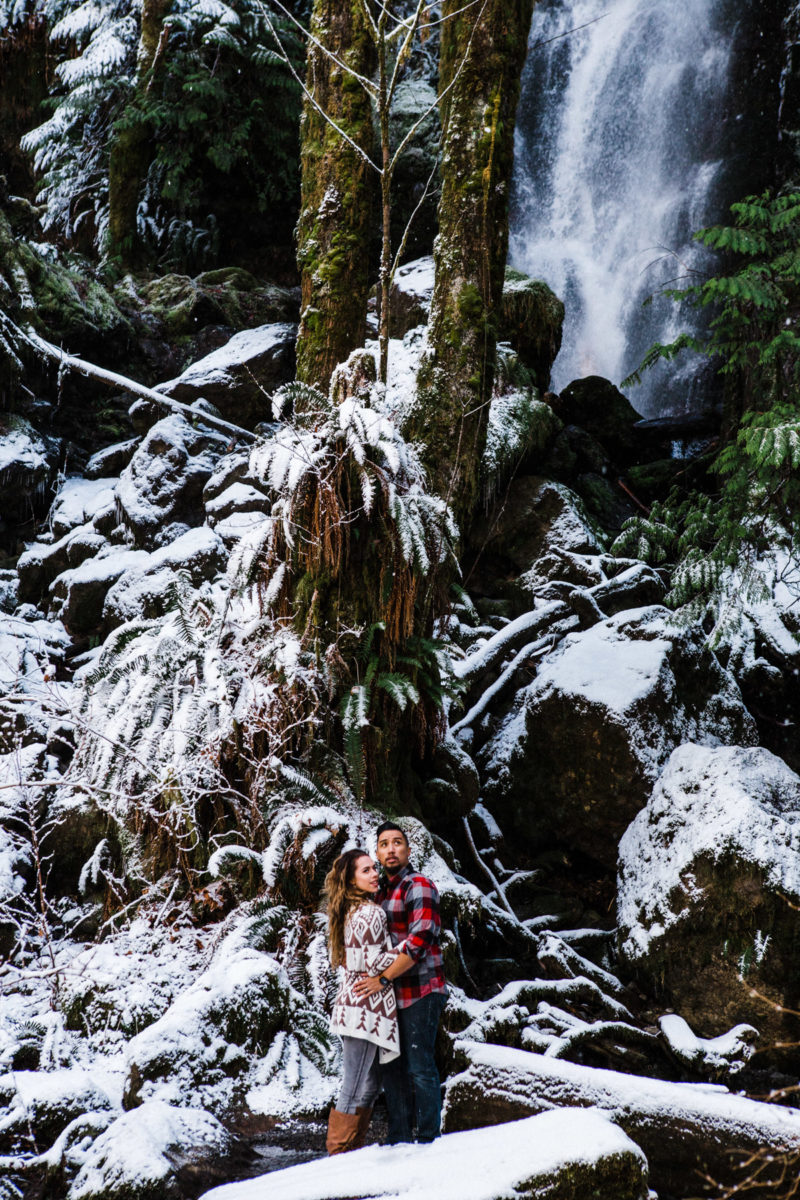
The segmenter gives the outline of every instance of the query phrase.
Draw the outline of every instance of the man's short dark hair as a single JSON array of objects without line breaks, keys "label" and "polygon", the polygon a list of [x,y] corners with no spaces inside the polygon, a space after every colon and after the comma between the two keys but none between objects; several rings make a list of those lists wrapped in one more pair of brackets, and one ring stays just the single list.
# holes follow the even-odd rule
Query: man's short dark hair
[{"label": "man's short dark hair", "polygon": [[397,824],[391,821],[386,821],[379,826],[376,832],[376,842],[383,833],[390,831],[397,831],[402,835],[405,841],[406,845],[409,845],[409,840],[407,835],[403,829]]}]

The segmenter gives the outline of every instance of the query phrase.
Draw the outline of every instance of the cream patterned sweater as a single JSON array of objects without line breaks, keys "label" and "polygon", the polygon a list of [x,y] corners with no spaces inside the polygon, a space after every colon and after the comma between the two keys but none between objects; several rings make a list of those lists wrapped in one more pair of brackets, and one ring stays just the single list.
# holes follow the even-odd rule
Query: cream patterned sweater
[{"label": "cream patterned sweater", "polygon": [[351,911],[346,920],[344,930],[345,960],[341,985],[334,1006],[331,1024],[332,1031],[340,1035],[364,1039],[378,1045],[380,1063],[387,1063],[399,1055],[399,1038],[395,994],[393,985],[368,997],[359,997],[353,990],[355,983],[367,975],[374,976],[387,969],[398,953],[392,948],[385,913],[375,902],[367,901]]}]

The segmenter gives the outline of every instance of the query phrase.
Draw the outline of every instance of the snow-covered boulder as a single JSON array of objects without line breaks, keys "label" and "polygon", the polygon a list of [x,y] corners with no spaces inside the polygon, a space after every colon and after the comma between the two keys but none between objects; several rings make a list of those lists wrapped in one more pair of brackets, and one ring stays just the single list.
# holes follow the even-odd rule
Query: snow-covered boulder
[{"label": "snow-covered boulder", "polygon": [[[797,1110],[759,1102],[730,1092],[721,1085],[670,1082],[568,1062],[544,1054],[463,1040],[456,1043],[456,1055],[462,1070],[447,1080],[442,1125],[447,1132],[515,1122],[510,1128],[521,1128],[521,1118],[555,1109],[600,1109],[648,1155],[650,1183],[662,1196],[694,1195],[699,1173],[731,1185],[737,1162],[766,1147],[776,1152],[789,1151],[794,1162],[800,1149],[800,1114]],[[603,1200],[617,1200],[613,1186],[598,1191]]]},{"label": "snow-covered boulder", "polygon": [[603,1114],[590,1108],[540,1114],[519,1122],[445,1136],[430,1145],[374,1146],[334,1158],[291,1167],[264,1177],[227,1185],[205,1194],[202,1200],[317,1200],[343,1200],[357,1196],[389,1200],[517,1200],[592,1200],[599,1196],[623,1200],[644,1200],[647,1196],[647,1161],[640,1148]]},{"label": "snow-covered boulder", "polygon": [[67,478],[60,486],[50,513],[49,522],[55,536],[59,538],[73,529],[91,522],[95,515],[113,506],[114,502],[114,490],[117,480],[111,477],[90,479],[79,476]]},{"label": "snow-covered boulder", "polygon": [[139,443],[139,438],[132,438],[105,447],[93,454],[87,462],[84,474],[86,480],[98,480],[103,477],[118,476],[128,464]]},{"label": "snow-covered boulder", "polygon": [[205,429],[195,429],[183,416],[171,415],[155,423],[137,449],[117,486],[117,500],[125,523],[133,533],[138,545],[151,549],[167,544],[187,528],[201,525],[205,519],[202,495],[204,486],[226,447],[226,438]]},{"label": "snow-covered boulder", "polygon": [[0,499],[2,503],[1,523],[11,527],[28,521],[35,511],[46,511],[49,497],[48,490],[56,474],[60,452],[60,444],[57,440],[40,434],[25,418],[12,414],[3,414],[0,418]]},{"label": "snow-covered boulder", "polygon": [[91,1145],[83,1156],[83,1163],[67,1194],[69,1200],[168,1200],[186,1195],[180,1173],[188,1167],[195,1187],[199,1181],[208,1182],[220,1177],[220,1164],[231,1152],[235,1140],[214,1116],[197,1108],[185,1107],[178,1108],[159,1101],[152,1101],[117,1118]]},{"label": "snow-covered boulder", "polygon": [[738,687],[707,647],[702,629],[676,625],[667,609],[653,606],[620,613],[578,633],[568,635],[543,662],[533,683],[518,692],[510,711],[478,756],[485,800],[507,834],[514,832],[534,845],[546,837],[562,838],[608,866],[615,865],[619,838],[648,799],[654,783],[673,749],[688,740],[710,745],[755,743],[755,725],[742,703]]},{"label": "snow-covered boulder", "polygon": [[7,1152],[28,1142],[31,1129],[35,1130],[37,1140],[42,1147],[49,1146],[66,1126],[77,1117],[88,1112],[107,1111],[114,1107],[106,1092],[83,1070],[76,1068],[64,1068],[51,1071],[15,1071],[0,1077],[0,1148]]},{"label": "snow-covered boulder", "polygon": [[759,1048],[768,1049],[771,1041],[796,1041],[800,1032],[798,1021],[779,1007],[797,1008],[798,977],[797,947],[800,943],[800,778],[766,748],[713,747],[688,744],[675,749],[643,810],[620,841],[617,913],[622,960],[644,980],[665,992],[676,1010],[704,1035],[717,1035],[737,1021],[750,1021],[760,1030]]},{"label": "snow-covered boulder", "polygon": [[201,398],[215,405],[227,420],[250,427],[259,422],[271,419],[270,395],[280,386],[291,381],[294,376],[296,325],[288,323],[272,323],[237,333],[224,345],[191,365],[177,378],[159,386],[159,390],[184,403],[191,403]]},{"label": "snow-covered boulder", "polygon": [[[561,555],[597,556],[601,549],[598,539],[585,514],[581,501],[564,485],[535,476],[519,476],[510,484],[497,512],[492,512],[478,524],[474,541],[483,549],[471,576],[472,587],[479,591],[502,594],[509,589],[497,586],[497,581],[522,576],[514,585],[513,591],[527,593],[535,586],[553,577],[549,562],[555,555],[557,577],[563,578],[564,562]],[[575,581],[584,584],[599,582],[604,577],[598,569]]]},{"label": "snow-covered boulder", "polygon": [[401,266],[396,272],[390,293],[389,320],[391,338],[401,338],[413,328],[427,323],[434,283],[434,261],[432,256],[426,256]]},{"label": "snow-covered boulder", "polygon": [[220,1111],[230,1106],[233,1095],[244,1088],[253,1058],[263,1059],[293,1008],[293,994],[287,978],[273,957],[245,945],[235,933],[220,946],[214,961],[174,1002],[161,1018],[131,1040],[127,1048],[128,1064],[124,1104],[129,1108],[155,1098],[178,1104],[202,1098],[205,1106]]},{"label": "snow-covered boulder", "polygon": [[110,630],[127,621],[154,618],[163,615],[169,605],[170,588],[178,570],[187,572],[195,586],[214,577],[216,573],[224,567],[227,557],[224,545],[219,536],[206,525],[189,530],[174,541],[156,550],[130,570],[126,571],[109,590],[105,598],[102,615],[104,629]]},{"label": "snow-covered boulder", "polygon": [[70,633],[78,636],[93,633],[100,627],[106,595],[112,586],[126,573],[142,567],[148,560],[148,554],[142,550],[123,549],[108,545],[96,555],[84,561],[78,566],[64,571],[54,580],[51,590],[50,615],[59,618]]}]

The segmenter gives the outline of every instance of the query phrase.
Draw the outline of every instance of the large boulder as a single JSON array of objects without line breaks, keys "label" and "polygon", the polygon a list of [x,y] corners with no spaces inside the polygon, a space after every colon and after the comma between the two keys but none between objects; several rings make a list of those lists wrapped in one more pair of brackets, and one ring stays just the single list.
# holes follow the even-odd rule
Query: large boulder
[{"label": "large boulder", "polygon": [[109,630],[127,621],[155,618],[164,614],[170,606],[171,589],[178,571],[186,572],[195,586],[213,578],[225,565],[227,554],[221,538],[206,525],[189,530],[167,545],[159,548],[122,575],[112,586],[105,597],[102,615],[104,629]]},{"label": "large boulder", "polygon": [[60,443],[55,439],[42,435],[23,417],[12,414],[1,414],[0,419],[0,500],[3,504],[0,519],[0,532],[8,529],[12,534],[17,526],[27,523],[32,517],[46,512],[50,501],[50,487],[56,476],[60,453]]},{"label": "large boulder", "polygon": [[518,692],[510,711],[479,755],[484,798],[504,829],[535,845],[553,837],[564,839],[607,866],[615,866],[619,838],[647,801],[655,781],[673,749],[689,739],[707,745],[755,743],[755,724],[743,705],[737,685],[708,648],[702,628],[675,625],[671,612],[658,605],[621,612],[580,632],[568,635],[543,662],[534,683]]},{"label": "large boulder", "polygon": [[[369,1147],[334,1159],[303,1164],[270,1174],[267,1188],[262,1177],[236,1185],[236,1200],[259,1200],[268,1193],[270,1200],[344,1200],[356,1196],[393,1200],[414,1200],[421,1196],[447,1200],[594,1200],[599,1196],[623,1200],[645,1200],[648,1194],[647,1160],[640,1148],[603,1114],[589,1109],[544,1113],[524,1120],[463,1133],[450,1133],[428,1146]],[[225,1191],[208,1193],[204,1200],[224,1200]]]},{"label": "large boulder", "polygon": [[138,545],[151,549],[167,544],[186,529],[205,523],[205,511],[202,500],[203,489],[219,459],[227,447],[226,438],[205,429],[196,429],[182,416],[175,414],[158,421],[150,430],[134,454],[117,487],[117,500],[124,522],[133,533]]},{"label": "large boulder", "polygon": [[[580,499],[564,485],[536,476],[517,476],[503,493],[486,517],[478,521],[473,531],[472,543],[481,549],[470,573],[470,586],[473,591],[512,595],[519,598],[524,607],[531,607],[526,598],[532,588],[551,577],[554,555],[559,573],[563,570],[563,555],[597,555],[601,549],[598,538],[587,517]],[[599,582],[603,576],[599,569],[592,578],[580,582]]]},{"label": "large boulder", "polygon": [[144,566],[149,557],[145,551],[119,548],[107,545],[104,550],[75,567],[61,573],[55,580],[51,589],[50,615],[60,619],[69,633],[75,636],[83,636],[97,631],[101,624],[106,596],[110,589],[125,573]]},{"label": "large boulder", "polygon": [[225,1177],[224,1162],[234,1147],[234,1138],[214,1116],[197,1108],[173,1107],[156,1100],[117,1118],[92,1144],[83,1157],[83,1164],[68,1192],[69,1200],[169,1200],[186,1196],[186,1184],[195,1195],[197,1187]]},{"label": "large boulder", "polygon": [[625,396],[609,381],[599,376],[588,376],[571,382],[558,397],[552,397],[554,409],[565,425],[579,427],[595,438],[608,450],[615,462],[626,465],[635,461],[641,452],[641,439],[633,429],[641,417]]},{"label": "large boulder", "polygon": [[[649,800],[620,841],[618,907],[620,955],[630,970],[665,995],[682,1016],[708,1037],[721,1033],[736,1021],[750,1021],[761,1031],[761,1051],[777,1041],[798,1044],[800,1023],[794,1013],[800,999],[800,778],[772,753],[761,747],[713,747],[688,744],[674,750]],[[800,1059],[796,1048],[791,1054],[796,1067]]]},{"label": "large boulder", "polygon": [[270,394],[294,377],[296,325],[288,323],[265,324],[236,334],[223,346],[192,364],[178,377],[160,386],[159,390],[184,403],[202,399],[214,405],[228,421],[251,427],[259,422],[271,419]]},{"label": "large boulder", "polygon": [[291,990],[286,977],[272,956],[229,940],[221,946],[214,962],[186,991],[182,992],[161,1018],[133,1038],[127,1047],[128,1069],[123,1102],[126,1108],[132,1108],[155,1098],[179,1104],[203,1098],[204,1106],[226,1110],[235,1091],[245,1086],[250,1060],[264,1057],[291,1009]]},{"label": "large boulder", "polygon": [[114,1106],[106,1093],[84,1070],[76,1068],[64,1068],[51,1071],[16,1071],[0,1077],[0,1149],[4,1152],[24,1147],[29,1150],[31,1130],[41,1148],[49,1146],[67,1125],[83,1113],[109,1111]]}]

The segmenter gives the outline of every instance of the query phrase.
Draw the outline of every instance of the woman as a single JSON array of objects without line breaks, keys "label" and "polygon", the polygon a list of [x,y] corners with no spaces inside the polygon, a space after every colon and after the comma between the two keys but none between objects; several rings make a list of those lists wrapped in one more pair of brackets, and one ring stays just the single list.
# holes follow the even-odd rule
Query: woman
[{"label": "woman", "polygon": [[370,1121],[373,1103],[379,1090],[378,1062],[389,1062],[400,1054],[394,987],[388,979],[380,992],[362,998],[353,991],[356,982],[368,975],[381,975],[394,962],[397,952],[392,949],[385,914],[374,898],[378,889],[378,871],[370,856],[360,849],[352,849],[341,855],[334,864],[325,881],[328,917],[330,958],[334,967],[344,966],[342,982],[334,1006],[331,1029],[341,1037],[343,1048],[343,1080],[337,1106],[330,1112],[327,1142],[328,1153],[333,1154],[357,1148],[363,1144]]}]

